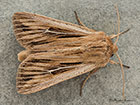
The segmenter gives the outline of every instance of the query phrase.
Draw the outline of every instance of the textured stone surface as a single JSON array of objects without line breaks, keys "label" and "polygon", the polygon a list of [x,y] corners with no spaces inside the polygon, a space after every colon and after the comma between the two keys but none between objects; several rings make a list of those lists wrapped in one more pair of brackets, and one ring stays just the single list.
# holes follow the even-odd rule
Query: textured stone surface
[{"label": "textured stone surface", "polygon": [[[140,103],[140,43],[139,45],[140,37],[140,0],[134,0],[136,1],[128,0],[117,0],[117,2],[114,0],[0,0],[0,105],[139,105]],[[114,33],[114,26],[116,30],[116,19],[117,21],[116,12],[113,4],[117,3],[119,8],[121,19],[121,31],[131,27],[131,30],[125,35],[121,36],[118,44],[119,50],[119,54],[123,62],[131,67],[130,69],[125,69],[126,90],[125,93],[127,101],[124,102],[115,100],[122,100],[122,81],[121,76],[120,67],[116,65],[109,65],[96,73],[89,79],[83,91],[83,95],[81,98],[79,95],[80,84],[83,79],[87,76],[87,74],[77,77],[54,86],[36,93],[28,95],[21,95],[16,92],[16,83],[15,79],[17,70],[19,63],[17,60],[17,54],[23,49],[17,42],[14,36],[12,26],[12,21],[11,21],[13,13],[16,12],[23,11],[35,13],[74,23],[77,23],[75,19],[73,11],[77,11],[82,21],[89,27],[97,30],[101,30],[109,34]],[[111,59],[117,60],[115,57]]]}]

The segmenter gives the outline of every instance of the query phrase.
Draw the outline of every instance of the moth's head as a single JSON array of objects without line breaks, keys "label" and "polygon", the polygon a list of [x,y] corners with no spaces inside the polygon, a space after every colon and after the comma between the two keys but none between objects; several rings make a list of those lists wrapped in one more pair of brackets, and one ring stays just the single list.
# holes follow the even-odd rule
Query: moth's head
[{"label": "moth's head", "polygon": [[112,50],[114,55],[118,50],[118,48],[117,43],[120,35],[121,35],[129,31],[131,29],[127,29],[126,31],[121,32],[116,35],[112,35],[108,37],[111,39],[117,38],[116,39],[116,40],[113,44],[113,49]]},{"label": "moth's head", "polygon": [[118,50],[118,46],[115,44],[113,44],[113,54],[115,54]]},{"label": "moth's head", "polygon": [[123,99],[125,99],[124,90],[124,86],[125,82],[124,77],[124,73],[123,66],[129,68],[129,66],[127,66],[123,65],[121,60],[117,52],[118,50],[117,41],[118,43],[119,36],[127,32],[128,31],[130,30],[128,28],[126,31],[120,32],[116,35],[112,35],[108,37],[111,39],[112,39],[116,38],[115,42],[111,44],[113,45],[112,48],[112,56],[115,54],[117,57],[119,61],[119,63],[113,63],[116,64],[120,64],[122,73],[122,78],[123,76],[122,80],[123,78]]},{"label": "moth's head", "polygon": [[127,66],[123,65],[121,60],[117,52],[118,50],[117,43],[120,35],[121,35],[129,31],[129,29],[125,30],[127,31],[120,32],[120,20],[119,11],[117,5],[115,5],[117,13],[118,19],[118,34],[117,35],[113,35],[109,36],[111,40],[112,39],[116,38],[115,42],[113,44],[112,52],[112,56],[115,54],[117,57],[119,61],[119,63],[115,62],[112,64],[120,64],[122,73],[123,87],[123,101],[125,98],[124,92],[125,86],[124,73],[123,66],[126,67],[130,68],[128,67],[130,66]]}]

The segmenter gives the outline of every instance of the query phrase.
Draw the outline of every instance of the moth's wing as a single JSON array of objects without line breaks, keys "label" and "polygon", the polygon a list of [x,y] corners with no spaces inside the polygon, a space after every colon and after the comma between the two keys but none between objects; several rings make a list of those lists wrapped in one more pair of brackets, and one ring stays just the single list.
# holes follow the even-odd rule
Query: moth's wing
[{"label": "moth's wing", "polygon": [[[18,12],[13,15],[13,22],[15,35],[18,41],[21,45],[27,49],[31,49],[34,50],[34,46],[41,45],[39,44],[45,45],[58,39],[58,38],[67,37],[72,37],[74,36],[79,37],[86,34],[90,34],[96,31],[93,30],[79,25],[78,25],[67,22],[66,22],[59,20],[51,18],[44,16],[42,16],[35,14],[23,12]],[[54,33],[51,32],[56,32]],[[74,33],[73,35],[71,34]],[[64,34],[61,34],[62,33]]]},{"label": "moth's wing", "polygon": [[[97,54],[92,54],[94,50],[93,51],[87,48],[89,47],[94,49],[98,46],[93,47],[91,46],[94,41],[94,44],[100,43],[100,42],[99,38],[103,39],[101,33],[99,32],[95,32],[94,30],[67,22],[62,21],[34,14],[21,12],[19,13],[15,13],[13,17],[13,18],[14,29],[16,37],[20,44],[30,51],[30,53],[27,57],[20,65],[17,74],[17,88],[19,93],[26,94],[33,93],[35,92],[46,88],[63,81],[74,77],[90,71],[96,68],[98,64],[101,64],[103,57],[97,56]],[[101,58],[99,62],[96,61],[97,57]],[[99,40],[99,41],[96,42],[95,40]],[[94,57],[90,60],[90,59],[91,57]]]},{"label": "moth's wing", "polygon": [[20,65],[17,74],[16,84],[18,93],[24,94],[28,94],[36,92],[54,85],[66,80],[67,80],[85,73],[90,71],[95,68],[95,65],[93,64],[84,64],[80,62],[78,62],[78,59],[80,60],[80,58],[78,58],[70,56],[65,56],[62,60],[62,56],[56,55],[55,57],[55,54],[47,54],[51,52],[43,52],[34,54],[29,55]]}]

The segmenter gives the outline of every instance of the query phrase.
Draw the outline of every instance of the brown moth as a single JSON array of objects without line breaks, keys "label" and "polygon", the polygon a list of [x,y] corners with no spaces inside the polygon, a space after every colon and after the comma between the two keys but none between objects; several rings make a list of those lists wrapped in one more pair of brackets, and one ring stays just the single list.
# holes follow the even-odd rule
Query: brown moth
[{"label": "brown moth", "polygon": [[[76,18],[80,25],[73,24],[68,22],[66,22],[48,17],[30,13],[22,12],[18,12],[13,15],[13,21],[14,31],[16,38],[21,45],[26,49],[18,54],[18,58],[21,63],[19,66],[16,79],[16,84],[18,93],[24,94],[28,94],[36,92],[54,85],[66,80],[67,80],[85,73],[90,72],[86,79],[83,83],[82,88],[89,76],[98,70],[99,68],[104,67],[109,63],[115,64],[119,64],[123,66],[119,57],[117,53],[118,49],[116,44],[119,36],[125,32],[120,33],[120,32],[116,35],[107,36],[104,32],[100,31],[96,31],[92,29],[87,28],[80,20],[75,11]],[[119,59],[120,63],[117,63],[109,59],[115,53]],[[116,38],[114,37],[118,37],[114,44],[111,39]]]}]

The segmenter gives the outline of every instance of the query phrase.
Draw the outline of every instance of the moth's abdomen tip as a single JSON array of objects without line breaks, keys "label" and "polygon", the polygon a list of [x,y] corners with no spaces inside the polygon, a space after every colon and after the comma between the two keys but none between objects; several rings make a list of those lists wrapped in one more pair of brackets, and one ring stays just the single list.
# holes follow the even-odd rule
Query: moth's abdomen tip
[{"label": "moth's abdomen tip", "polygon": [[26,60],[27,56],[31,53],[27,50],[24,50],[19,53],[18,54],[18,59],[21,63],[25,58]]}]

